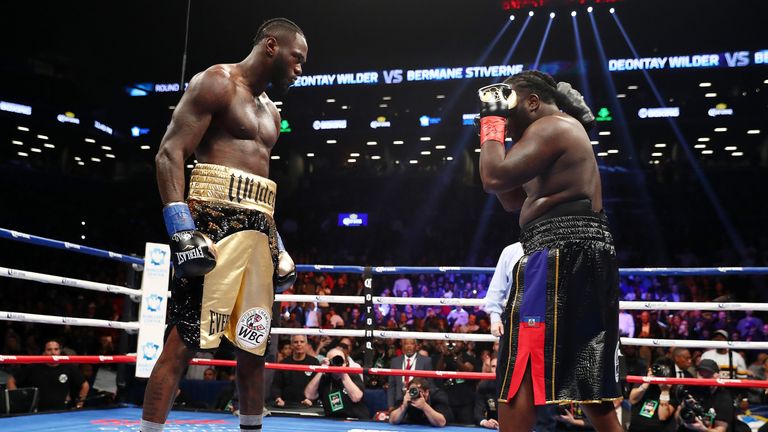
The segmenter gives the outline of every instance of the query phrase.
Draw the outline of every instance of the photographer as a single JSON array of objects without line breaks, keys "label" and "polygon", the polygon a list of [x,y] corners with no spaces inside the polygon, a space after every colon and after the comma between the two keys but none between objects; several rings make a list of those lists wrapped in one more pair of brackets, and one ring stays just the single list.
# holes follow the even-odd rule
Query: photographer
[{"label": "photographer", "polygon": [[[632,389],[630,393],[629,400],[632,406],[631,424],[629,430],[631,432],[644,432],[673,431],[677,427],[674,415],[679,403],[675,397],[670,393],[671,385],[643,383]],[[669,359],[663,358],[658,360],[648,371],[648,377],[674,377],[674,366]]]},{"label": "photographer", "polygon": [[[495,380],[484,380],[479,383],[476,395],[474,412],[475,414],[475,423],[483,427],[490,429],[499,429],[497,404],[498,394]],[[490,361],[490,372],[495,374],[498,362],[498,358],[494,357]]]},{"label": "photographer", "polygon": [[[362,402],[364,387],[360,374],[334,373],[317,373],[310,381],[305,389],[304,394],[307,399],[312,400],[319,399],[322,403],[325,413],[327,417],[370,419],[368,407]],[[321,365],[328,366],[349,366],[349,361],[343,350],[339,348],[329,350],[326,358],[322,361]]]},{"label": "photographer", "polygon": [[408,389],[405,393],[402,405],[391,412],[389,420],[391,424],[399,424],[404,423],[430,425],[437,427],[443,427],[449,422],[453,420],[453,416],[447,396],[442,390],[436,388],[433,394],[426,379],[416,377],[410,381]]},{"label": "photographer", "polygon": [[[682,424],[679,431],[686,431],[690,430],[699,431],[725,432],[729,429],[731,420],[733,416],[733,399],[728,389],[721,387],[691,386],[682,392],[680,407],[677,412]],[[702,359],[697,368],[698,377],[707,379],[716,378],[721,369],[712,359]]]},{"label": "photographer", "polygon": [[[442,386],[446,393],[456,422],[462,424],[474,424],[474,407],[477,383],[478,382],[459,378],[443,379]],[[432,358],[436,370],[467,372],[479,372],[482,367],[481,362],[467,350],[464,341],[438,341],[437,348],[438,354]]]}]

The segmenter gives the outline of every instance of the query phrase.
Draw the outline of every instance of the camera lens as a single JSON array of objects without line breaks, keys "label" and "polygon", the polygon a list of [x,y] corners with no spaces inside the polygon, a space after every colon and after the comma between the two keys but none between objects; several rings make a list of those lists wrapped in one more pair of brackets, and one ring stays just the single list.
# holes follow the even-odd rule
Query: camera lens
[{"label": "camera lens", "polygon": [[342,356],[336,355],[338,356],[335,356],[330,359],[330,363],[331,365],[336,367],[343,366],[344,364],[344,359]]},{"label": "camera lens", "polygon": [[409,395],[411,399],[416,399],[420,397],[420,394],[419,389],[415,387],[411,387],[408,391],[409,391]]}]

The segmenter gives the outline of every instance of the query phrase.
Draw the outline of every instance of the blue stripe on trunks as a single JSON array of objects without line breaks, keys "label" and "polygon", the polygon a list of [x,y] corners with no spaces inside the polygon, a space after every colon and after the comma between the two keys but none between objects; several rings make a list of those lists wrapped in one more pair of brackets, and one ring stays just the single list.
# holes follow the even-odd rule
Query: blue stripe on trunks
[{"label": "blue stripe on trunks", "polygon": [[530,255],[525,268],[523,297],[520,308],[520,318],[521,322],[528,324],[532,322],[537,325],[543,322],[546,310],[546,295],[547,277],[548,249],[544,249]]}]

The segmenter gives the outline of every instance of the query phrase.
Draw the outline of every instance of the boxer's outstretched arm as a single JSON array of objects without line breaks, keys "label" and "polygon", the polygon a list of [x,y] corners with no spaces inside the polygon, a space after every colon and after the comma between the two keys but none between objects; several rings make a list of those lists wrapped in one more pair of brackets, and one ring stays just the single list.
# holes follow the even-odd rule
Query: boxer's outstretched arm
[{"label": "boxer's outstretched arm", "polygon": [[480,175],[483,187],[486,192],[498,194],[518,188],[541,173],[564,152],[561,145],[564,135],[570,133],[568,124],[561,118],[552,116],[547,116],[536,121],[528,127],[523,135],[505,155],[505,149],[503,143],[495,141],[489,141],[481,146],[480,159]]},{"label": "boxer's outstretched arm", "polygon": [[161,142],[158,153],[155,158],[159,191],[163,204],[183,201],[185,192],[184,165],[186,159],[195,151],[211,122],[213,114],[227,106],[234,93],[234,85],[227,72],[220,67],[215,66],[195,76],[190,82],[189,86],[175,109],[169,126]]}]

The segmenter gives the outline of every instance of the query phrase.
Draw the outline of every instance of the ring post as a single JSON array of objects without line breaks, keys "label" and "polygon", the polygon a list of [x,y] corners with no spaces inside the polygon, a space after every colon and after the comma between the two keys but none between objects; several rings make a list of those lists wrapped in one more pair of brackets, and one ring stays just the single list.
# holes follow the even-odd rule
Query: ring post
[{"label": "ring post", "polygon": [[147,243],[145,248],[144,267],[144,272],[141,285],[142,295],[139,317],[139,330],[135,377],[148,378],[157,359],[162,351],[168,295],[168,284],[170,273],[170,249],[167,244]]}]

